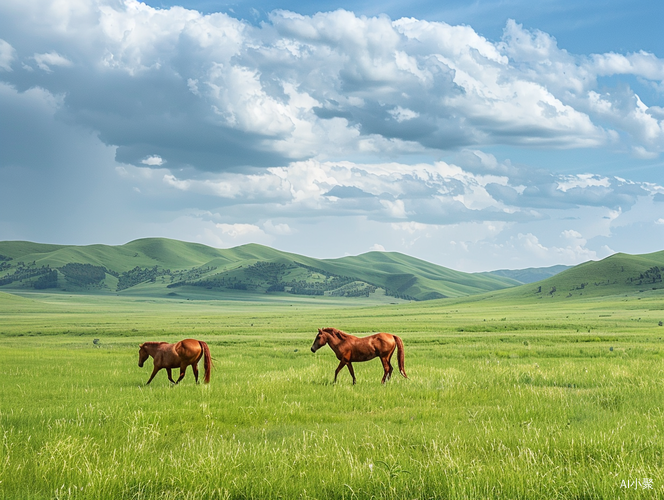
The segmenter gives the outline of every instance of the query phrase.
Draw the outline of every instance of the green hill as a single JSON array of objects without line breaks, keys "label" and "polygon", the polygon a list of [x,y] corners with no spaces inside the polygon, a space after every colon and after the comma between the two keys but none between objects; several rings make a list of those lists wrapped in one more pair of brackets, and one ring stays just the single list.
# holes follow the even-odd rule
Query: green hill
[{"label": "green hill", "polygon": [[550,277],[571,268],[571,266],[559,265],[542,268],[531,268],[515,270],[509,270],[507,269],[492,271],[486,274],[496,275],[513,279],[523,284],[536,282]]},{"label": "green hill", "polygon": [[542,301],[564,301],[599,298],[610,296],[631,296],[645,294],[664,289],[662,278],[664,271],[664,250],[650,254],[634,255],[618,253],[599,261],[591,261],[581,264],[543,280],[498,292],[495,296],[512,302],[541,300]]},{"label": "green hill", "polygon": [[120,246],[95,245],[83,246],[53,245],[16,241],[0,242],[0,290],[37,290],[170,296],[228,295],[275,294],[286,295],[364,297],[381,294],[411,300],[425,300],[448,297],[459,297],[516,286],[518,282],[510,278],[487,273],[471,274],[455,271],[398,253],[372,252],[358,256],[335,259],[315,259],[253,244],[222,250],[198,244],[160,238],[139,239]]}]

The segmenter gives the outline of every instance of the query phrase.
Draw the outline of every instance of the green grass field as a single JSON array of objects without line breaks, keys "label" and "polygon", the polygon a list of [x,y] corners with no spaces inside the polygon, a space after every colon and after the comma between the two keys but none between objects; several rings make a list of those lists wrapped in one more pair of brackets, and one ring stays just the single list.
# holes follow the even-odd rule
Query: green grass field
[{"label": "green grass field", "polygon": [[[0,295],[0,363],[3,375],[0,396],[0,498],[152,498],[185,499],[216,498],[478,498],[615,499],[664,498],[664,326],[664,297],[661,290],[611,298],[519,301],[481,298],[363,307],[356,300],[308,299],[297,302],[181,301],[143,298],[49,294]],[[337,385],[331,384],[337,360],[327,347],[313,355],[309,349],[318,327],[334,326],[359,335],[383,330],[401,335],[405,343],[407,380],[397,374],[385,387],[380,384],[382,369],[378,361],[355,364],[358,385],[352,386],[348,371],[341,372]],[[191,371],[179,386],[171,388],[163,371],[146,387],[152,361],[138,368],[138,343],[148,340],[176,341],[189,336],[208,341],[216,364],[210,385],[194,385]]]}]

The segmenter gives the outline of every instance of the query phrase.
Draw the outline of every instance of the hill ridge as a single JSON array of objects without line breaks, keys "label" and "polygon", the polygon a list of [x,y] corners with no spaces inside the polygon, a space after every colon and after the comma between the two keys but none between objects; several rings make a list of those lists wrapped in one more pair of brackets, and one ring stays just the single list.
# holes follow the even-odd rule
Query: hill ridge
[{"label": "hill ridge", "polygon": [[[621,294],[636,294],[663,288],[664,251],[638,255],[617,253],[599,261],[589,261],[570,268],[557,266],[477,273],[463,273],[397,252],[369,252],[359,255],[328,259],[318,259],[275,249],[255,242],[227,249],[219,249],[201,244],[165,238],[142,238],[120,245],[62,245],[21,241],[0,241],[0,291],[39,290],[108,294],[125,294],[168,297],[225,298],[255,300],[259,295],[369,297],[392,297],[410,300],[424,300],[476,296],[480,301],[486,294],[521,300],[565,300]],[[532,280],[538,273],[548,275],[544,279]]]},{"label": "hill ridge", "polygon": [[171,295],[194,290],[208,293],[225,292],[281,293],[299,295],[324,295],[354,297],[365,297],[379,292],[394,297],[411,300],[425,300],[448,297],[457,297],[515,286],[520,283],[509,278],[485,274],[473,274],[456,271],[396,252],[374,252],[332,259],[318,259],[279,250],[259,244],[251,243],[227,249],[218,249],[201,244],[165,238],[142,238],[120,245],[57,245],[12,241],[0,243],[0,290],[24,289],[28,288],[103,293],[138,293]]}]

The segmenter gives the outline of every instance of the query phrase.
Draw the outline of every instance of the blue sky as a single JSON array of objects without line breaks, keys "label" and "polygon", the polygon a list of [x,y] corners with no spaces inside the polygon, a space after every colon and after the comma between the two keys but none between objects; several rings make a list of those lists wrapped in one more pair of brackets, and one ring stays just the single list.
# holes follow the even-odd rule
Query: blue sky
[{"label": "blue sky", "polygon": [[24,0],[0,3],[0,239],[76,244],[121,244],[140,237],[160,236],[224,247],[255,242],[306,255],[329,258],[375,250],[398,251],[459,270],[476,271],[578,263],[619,252],[642,253],[664,250],[664,41],[659,26],[664,10],[660,1],[567,2],[563,1],[335,2],[304,3],[272,0],[262,2],[89,0]]}]

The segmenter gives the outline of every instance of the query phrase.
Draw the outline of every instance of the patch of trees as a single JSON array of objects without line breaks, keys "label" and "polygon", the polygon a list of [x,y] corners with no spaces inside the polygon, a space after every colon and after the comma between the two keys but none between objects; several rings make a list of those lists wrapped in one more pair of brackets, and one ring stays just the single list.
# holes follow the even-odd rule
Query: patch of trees
[{"label": "patch of trees", "polygon": [[[199,279],[203,276],[217,269],[217,266],[199,266],[201,267],[194,268],[187,270],[179,271],[175,271],[171,273],[170,269],[164,270],[164,275],[171,275],[171,281],[177,283],[178,281],[185,282],[194,281]],[[182,283],[185,284],[191,284],[189,283]]]},{"label": "patch of trees", "polygon": [[139,284],[146,282],[156,282],[156,278],[165,274],[167,274],[164,269],[160,270],[158,266],[155,266],[151,268],[141,268],[137,266],[131,270],[121,273],[118,278],[117,291],[121,291]]},{"label": "patch of trees", "polygon": [[420,300],[413,296],[404,293],[398,292],[400,291],[389,289],[385,289],[385,293],[386,295],[405,300],[413,301],[417,301]]},{"label": "patch of trees", "polygon": [[174,288],[182,286],[191,286],[204,287],[208,289],[219,288],[223,288],[235,290],[252,290],[257,288],[254,283],[247,283],[240,280],[236,277],[227,277],[223,276],[223,273],[219,273],[209,278],[196,281],[183,281],[177,282],[167,285],[167,288]]},{"label": "patch of trees", "polygon": [[662,281],[661,270],[658,266],[656,266],[649,269],[639,277],[646,282],[651,282],[653,283]]},{"label": "patch of trees", "polygon": [[38,268],[32,266],[26,267],[21,261],[18,268],[13,272],[15,273],[8,274],[0,278],[0,286],[7,285],[17,281],[22,281],[43,275],[51,271],[50,266],[42,266]]},{"label": "patch of trees", "polygon": [[301,287],[293,287],[288,290],[288,293],[300,295],[316,296],[320,296],[324,295],[325,290],[320,289],[305,287],[299,288]]},{"label": "patch of trees", "polygon": [[58,285],[58,272],[55,270],[51,270],[42,275],[36,280],[34,281],[33,286],[36,289],[43,289],[56,288]]},{"label": "patch of trees", "polygon": [[283,283],[286,291],[291,294],[308,295],[322,295],[327,291],[333,291],[341,288],[356,281],[356,279],[344,276],[338,276],[328,275],[324,281],[313,281],[313,282],[302,280]]},{"label": "patch of trees", "polygon": [[248,290],[249,286],[245,283],[238,281],[238,282],[228,285],[226,288],[238,290]]},{"label": "patch of trees", "polygon": [[247,268],[245,273],[248,277],[262,280],[272,286],[280,283],[284,274],[291,266],[282,263],[266,262],[259,261]]},{"label": "patch of trees", "polygon": [[655,283],[662,282],[662,269],[657,266],[655,266],[641,273],[636,277],[628,278],[627,283],[632,284],[638,285]]},{"label": "patch of trees", "polygon": [[[167,285],[168,289],[184,286],[195,286],[210,289],[246,290],[256,291],[263,290],[267,293],[274,292],[285,292],[298,295],[320,296],[326,293],[335,296],[357,297],[366,296],[375,291],[381,285],[365,282],[355,277],[337,275],[321,269],[295,262],[280,263],[274,262],[259,261],[254,264],[223,272],[203,278],[202,276],[208,274],[216,268],[212,267],[203,267],[184,272],[171,272],[171,283]],[[386,294],[408,300],[417,300],[404,292],[417,280],[413,275],[404,275],[398,282],[394,282],[395,286],[386,290]],[[305,279],[299,280],[284,281],[284,277],[288,271],[296,268],[304,268],[309,276]]]},{"label": "patch of trees", "polygon": [[298,262],[294,262],[294,264],[298,267],[305,269],[311,272],[311,273],[320,274],[328,278],[336,275],[327,271],[300,263]]},{"label": "patch of trees", "polygon": [[378,287],[362,282],[354,282],[350,284],[345,285],[340,288],[331,291],[329,296],[352,297],[368,297],[370,293],[374,293]]},{"label": "patch of trees", "polygon": [[69,263],[59,268],[59,269],[65,277],[68,282],[73,285],[82,287],[101,284],[99,283],[106,278],[106,268],[101,266],[95,266],[90,264],[74,263]]},{"label": "patch of trees", "polygon": [[[254,264],[243,268],[240,272],[243,277],[230,276],[230,271],[219,273],[204,279],[195,279],[190,273],[187,279],[182,279],[168,285],[168,289],[183,286],[196,286],[210,289],[219,288],[234,290],[256,290],[263,289],[267,292],[285,292],[303,295],[322,295],[327,291],[335,290],[356,281],[356,278],[337,276],[322,270],[299,264],[280,263],[259,261]],[[304,268],[312,274],[323,275],[323,281],[317,281],[301,280],[285,282],[283,278],[287,271],[297,267]],[[201,268],[206,273],[215,268]],[[185,277],[181,275],[177,277]]]},{"label": "patch of trees", "polygon": [[12,260],[12,258],[4,255],[0,254],[0,262],[7,262]]}]

